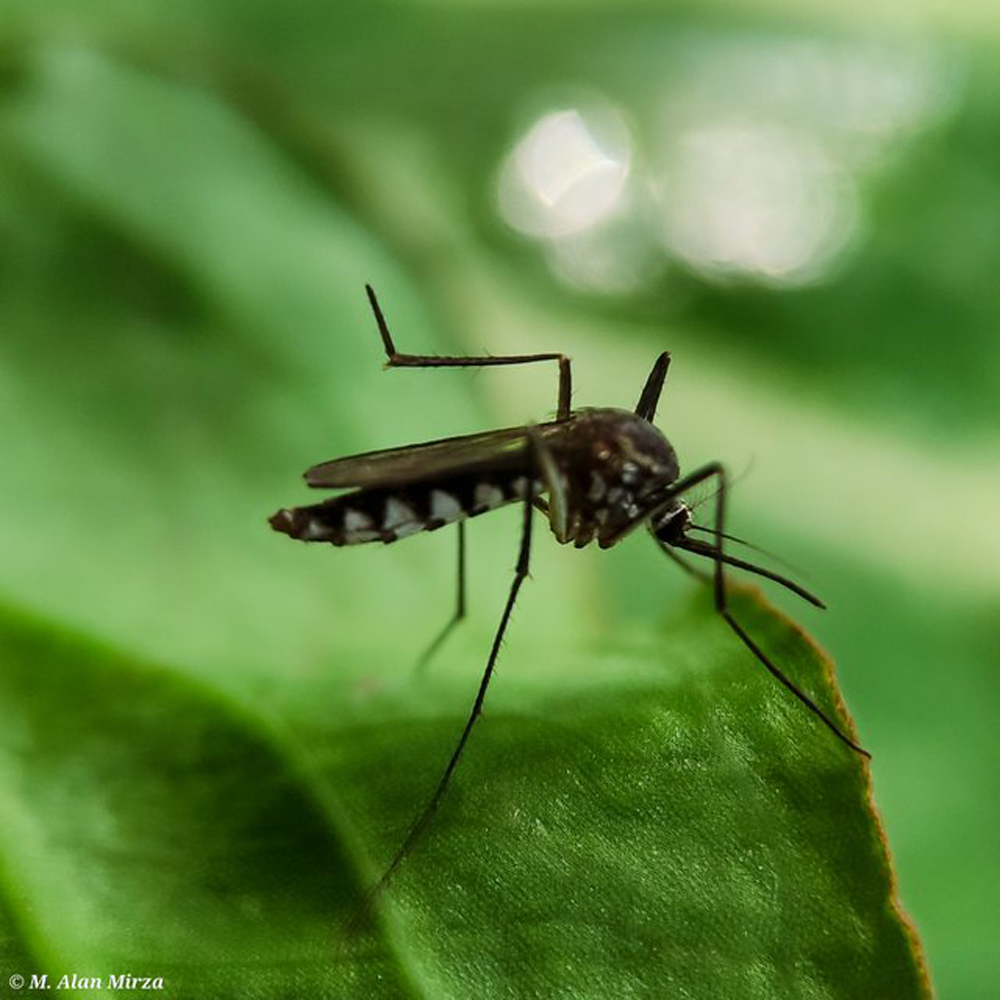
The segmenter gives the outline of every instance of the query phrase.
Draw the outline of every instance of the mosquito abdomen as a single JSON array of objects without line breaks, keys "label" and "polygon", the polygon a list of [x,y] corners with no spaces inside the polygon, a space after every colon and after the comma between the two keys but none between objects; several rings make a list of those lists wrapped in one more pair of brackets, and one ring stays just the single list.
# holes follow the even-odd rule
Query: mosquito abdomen
[{"label": "mosquito abdomen", "polygon": [[[394,488],[372,488],[355,491],[317,504],[280,510],[269,519],[274,529],[299,540],[325,542],[339,546],[375,541],[389,543],[416,533],[433,530],[523,499],[526,495],[529,481],[524,474],[513,473],[506,475],[456,477],[436,482],[420,482]],[[534,481],[533,496],[541,491],[540,483]]]}]

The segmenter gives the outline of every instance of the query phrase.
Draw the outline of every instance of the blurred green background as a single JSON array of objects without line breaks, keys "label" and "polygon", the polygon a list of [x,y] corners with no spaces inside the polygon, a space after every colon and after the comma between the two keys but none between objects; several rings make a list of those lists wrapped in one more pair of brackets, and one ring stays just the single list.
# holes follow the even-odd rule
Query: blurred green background
[{"label": "blurred green background", "polygon": [[[1000,493],[1000,10],[989,4],[582,4],[234,2],[1,2],[0,12],[0,406],[4,436],[0,508],[0,583],[5,605],[157,663],[286,728],[323,728],[325,676],[334,653],[370,679],[419,648],[451,607],[453,543],[438,535],[387,548],[340,551],[292,545],[268,531],[264,517],[307,496],[297,476],[309,464],[341,454],[546,417],[555,404],[555,372],[385,372],[362,283],[376,286],[401,350],[462,353],[561,350],[573,356],[577,405],[633,405],[656,352],[668,347],[675,358],[658,419],[688,468],[717,457],[741,476],[731,502],[731,530],[787,557],[831,604],[828,613],[793,612],[833,655],[864,744],[874,753],[875,792],[897,864],[900,894],[924,941],[935,986],[947,998],[996,997],[998,770]],[[691,589],[641,536],[607,554],[541,544],[516,631],[551,641],[612,641],[642,635]],[[472,531],[470,650],[482,647],[514,559],[515,516]]]}]

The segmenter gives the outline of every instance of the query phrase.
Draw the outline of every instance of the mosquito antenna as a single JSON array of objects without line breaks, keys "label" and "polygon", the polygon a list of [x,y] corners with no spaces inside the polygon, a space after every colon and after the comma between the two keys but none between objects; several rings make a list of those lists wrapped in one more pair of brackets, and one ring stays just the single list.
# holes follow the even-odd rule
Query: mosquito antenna
[{"label": "mosquito antenna", "polygon": [[777,558],[770,553],[751,543],[744,539],[725,532],[719,532],[713,528],[692,523],[687,526],[687,530],[696,530],[707,533],[712,534],[743,545],[769,556],[773,558]]},{"label": "mosquito antenna", "polygon": [[[718,486],[716,489],[711,492],[699,497],[688,504],[689,510],[694,511],[709,501],[715,499],[721,490]],[[749,474],[752,468],[752,460],[742,471],[731,478],[727,484],[727,489],[730,490],[744,480]],[[743,541],[740,539],[733,539],[739,541]]]},{"label": "mosquito antenna", "polygon": [[683,538],[671,543],[674,547],[714,560],[718,559],[727,564],[768,579],[784,587],[818,608],[825,609],[826,605],[821,599],[790,579],[774,572],[725,553],[719,553],[715,547],[696,539]]},{"label": "mosquito antenna", "polygon": [[800,569],[773,552],[732,534],[717,531],[713,528],[692,523],[688,525],[688,530],[695,530],[706,533],[738,543],[754,551],[771,559],[790,570],[797,573],[801,573]]}]

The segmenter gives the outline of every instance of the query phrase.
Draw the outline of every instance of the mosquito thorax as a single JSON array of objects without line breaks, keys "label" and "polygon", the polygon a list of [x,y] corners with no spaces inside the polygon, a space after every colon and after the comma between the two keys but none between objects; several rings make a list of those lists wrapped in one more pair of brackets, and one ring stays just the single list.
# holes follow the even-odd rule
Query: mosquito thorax
[{"label": "mosquito thorax", "polygon": [[663,490],[676,480],[679,469],[675,452],[662,433],[651,423],[629,411],[606,408],[577,410],[573,415],[573,433],[559,449],[557,457],[566,485],[568,530],[566,539],[580,548],[596,538],[602,549],[611,546],[659,504]]}]

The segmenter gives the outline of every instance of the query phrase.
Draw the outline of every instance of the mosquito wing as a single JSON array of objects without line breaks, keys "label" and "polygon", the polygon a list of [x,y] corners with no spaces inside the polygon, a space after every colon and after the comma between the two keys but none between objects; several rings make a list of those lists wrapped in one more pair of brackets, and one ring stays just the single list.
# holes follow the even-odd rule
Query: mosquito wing
[{"label": "mosquito wing", "polygon": [[[406,483],[458,474],[471,473],[484,468],[508,469],[526,463],[527,440],[525,427],[513,427],[361,454],[318,464],[305,471],[304,478],[309,486],[322,488],[373,487]],[[572,419],[538,425],[535,430],[546,440],[558,438],[573,425]]]}]

